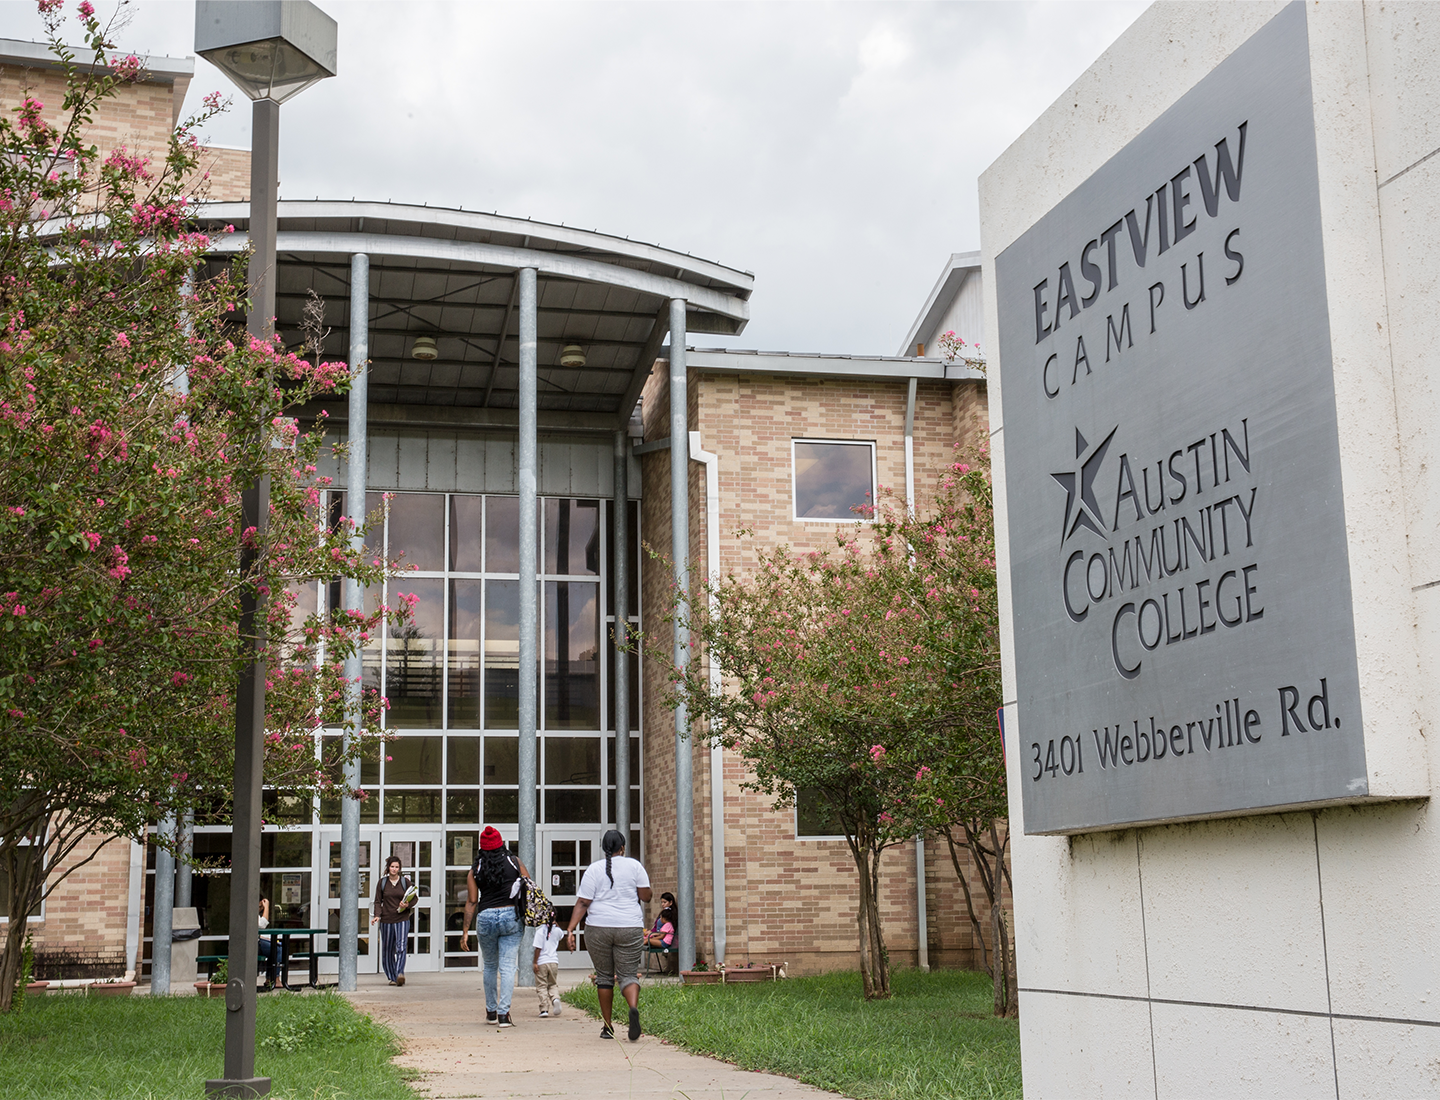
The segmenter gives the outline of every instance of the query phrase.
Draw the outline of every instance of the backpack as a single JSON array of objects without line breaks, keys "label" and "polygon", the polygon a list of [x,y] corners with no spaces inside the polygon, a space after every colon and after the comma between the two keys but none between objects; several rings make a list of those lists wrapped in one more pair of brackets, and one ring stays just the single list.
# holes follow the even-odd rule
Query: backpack
[{"label": "backpack", "polygon": [[519,886],[516,901],[516,915],[527,927],[543,927],[554,924],[556,920],[555,906],[539,886],[527,877],[522,876],[517,882]]},{"label": "backpack", "polygon": [[556,923],[556,914],[554,904],[537,884],[529,877],[521,875],[516,879],[512,889],[512,897],[515,901],[516,916],[526,927],[543,927]]}]

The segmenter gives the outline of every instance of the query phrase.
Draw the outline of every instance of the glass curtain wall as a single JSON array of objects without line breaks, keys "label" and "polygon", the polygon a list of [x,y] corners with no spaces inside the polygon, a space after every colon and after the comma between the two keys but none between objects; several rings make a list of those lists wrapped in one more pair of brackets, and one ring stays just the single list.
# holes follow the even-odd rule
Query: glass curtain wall
[{"label": "glass curtain wall", "polygon": [[[375,638],[363,655],[363,681],[390,700],[382,723],[392,738],[362,763],[362,826],[432,826],[445,854],[447,921],[459,928],[458,905],[481,827],[488,824],[509,832],[518,825],[519,538],[517,496],[369,492],[365,513],[383,512],[386,522],[369,537],[372,548],[401,559],[403,574],[365,594],[368,608],[416,596],[411,623]],[[541,628],[538,686],[537,824],[597,828],[615,819],[613,588],[613,502],[602,499],[541,498],[539,513],[540,572],[535,578]],[[339,825],[339,800],[324,799],[309,811],[267,791],[264,867],[268,896],[303,924],[311,915],[312,889],[327,878],[313,824]],[[201,953],[223,953],[228,922],[228,831],[199,826],[196,846],[213,864],[196,875],[196,899],[206,931]],[[641,725],[638,656],[630,654],[631,775],[618,786],[630,798],[633,848],[639,855]],[[630,502],[629,622],[639,626],[639,504]],[[341,585],[319,584],[297,589],[297,614],[340,607]],[[329,493],[332,519],[348,513],[344,492]],[[152,846],[146,910],[147,951],[154,864]],[[458,949],[458,935],[447,938],[446,955]]]}]

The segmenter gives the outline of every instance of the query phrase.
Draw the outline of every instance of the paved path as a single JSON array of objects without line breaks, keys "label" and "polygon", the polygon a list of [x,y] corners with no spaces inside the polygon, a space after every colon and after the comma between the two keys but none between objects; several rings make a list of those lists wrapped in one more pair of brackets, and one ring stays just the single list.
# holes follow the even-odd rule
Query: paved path
[{"label": "paved path", "polygon": [[[406,987],[391,987],[381,975],[361,975],[358,992],[348,995],[354,1005],[395,1029],[404,1039],[404,1052],[396,1062],[424,1073],[417,1086],[423,1096],[437,1098],[483,1097],[487,1100],[537,1100],[556,1096],[598,1100],[836,1100],[836,1095],[783,1077],[744,1071],[717,1060],[691,1054],[647,1035],[633,1045],[624,1039],[601,1041],[598,1021],[567,1005],[562,1016],[540,1020],[533,989],[516,989],[512,1013],[517,1025],[503,1031],[485,1023],[480,974],[476,971],[409,974]],[[586,972],[561,973],[561,986],[567,988],[589,978]],[[642,990],[641,1005],[643,1023],[645,1002]]]}]

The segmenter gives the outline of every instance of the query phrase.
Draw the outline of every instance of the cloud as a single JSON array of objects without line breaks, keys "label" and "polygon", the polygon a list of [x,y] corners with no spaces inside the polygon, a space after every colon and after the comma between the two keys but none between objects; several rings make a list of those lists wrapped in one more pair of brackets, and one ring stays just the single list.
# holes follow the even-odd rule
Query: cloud
[{"label": "cloud", "polygon": [[[490,210],[628,235],[756,273],[753,320],[741,337],[701,341],[782,350],[893,354],[950,253],[979,247],[976,177],[1139,15],[1143,2],[950,4],[545,3],[541,4],[321,2],[340,24],[339,74],[287,104],[282,117],[282,196],[390,199]],[[193,5],[142,0],[119,42],[127,49],[182,56],[193,53]],[[34,38],[40,33],[32,4],[0,4],[0,35]],[[248,144],[248,106],[243,101],[211,131],[219,144]],[[190,98],[229,85],[217,71],[200,61]]]}]

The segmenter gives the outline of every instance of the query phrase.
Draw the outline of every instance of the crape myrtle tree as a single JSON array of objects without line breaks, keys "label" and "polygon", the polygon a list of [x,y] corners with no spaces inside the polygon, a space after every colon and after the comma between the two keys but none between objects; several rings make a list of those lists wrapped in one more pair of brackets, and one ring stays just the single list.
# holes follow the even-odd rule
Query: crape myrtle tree
[{"label": "crape myrtle tree", "polygon": [[[890,974],[879,909],[882,852],[927,829],[1003,815],[1005,794],[995,722],[1000,683],[988,462],[983,452],[948,467],[923,515],[911,515],[893,500],[883,500],[872,522],[839,531],[830,550],[798,554],[784,547],[760,555],[757,568],[747,576],[727,575],[716,587],[687,608],[677,598],[671,616],[688,615],[698,658],[672,677],[672,703],[684,702],[721,742],[741,755],[751,774],[743,786],[773,798],[777,810],[794,804],[799,791],[818,800],[845,837],[856,868],[859,902],[857,918],[863,991],[867,999],[889,997]],[[711,689],[710,664],[722,672],[719,691]]]},{"label": "crape myrtle tree", "polygon": [[[199,266],[210,240],[199,230],[194,203],[204,185],[195,128],[223,106],[214,96],[173,134],[163,158],[152,161],[123,148],[103,151],[85,139],[100,104],[141,71],[134,57],[118,59],[88,3],[79,4],[87,65],[60,42],[58,4],[42,1],[51,46],[69,81],[59,115],[30,96],[0,116],[0,888],[8,923],[0,967],[0,1012],[11,1007],[27,920],[64,878],[115,837],[142,838],[157,819],[191,810],[222,821],[233,796],[234,700],[240,666],[239,603],[245,589],[269,597],[262,635],[267,672],[266,782],[283,790],[364,796],[337,786],[340,760],[323,758],[318,729],[345,727],[343,659],[397,613],[382,608],[370,616],[305,614],[294,596],[306,579],[348,577],[376,585],[393,565],[349,547],[357,523],[324,514],[316,462],[322,438],[284,415],[286,408],[347,387],[348,367],[289,355],[279,344],[250,340],[238,324],[246,304],[242,266],[207,279]],[[240,492],[264,475],[271,479],[268,526],[241,529]],[[253,573],[238,572],[242,542],[258,552]],[[349,752],[363,751],[366,730],[356,728]],[[380,699],[369,697],[367,728],[373,729]]]}]

